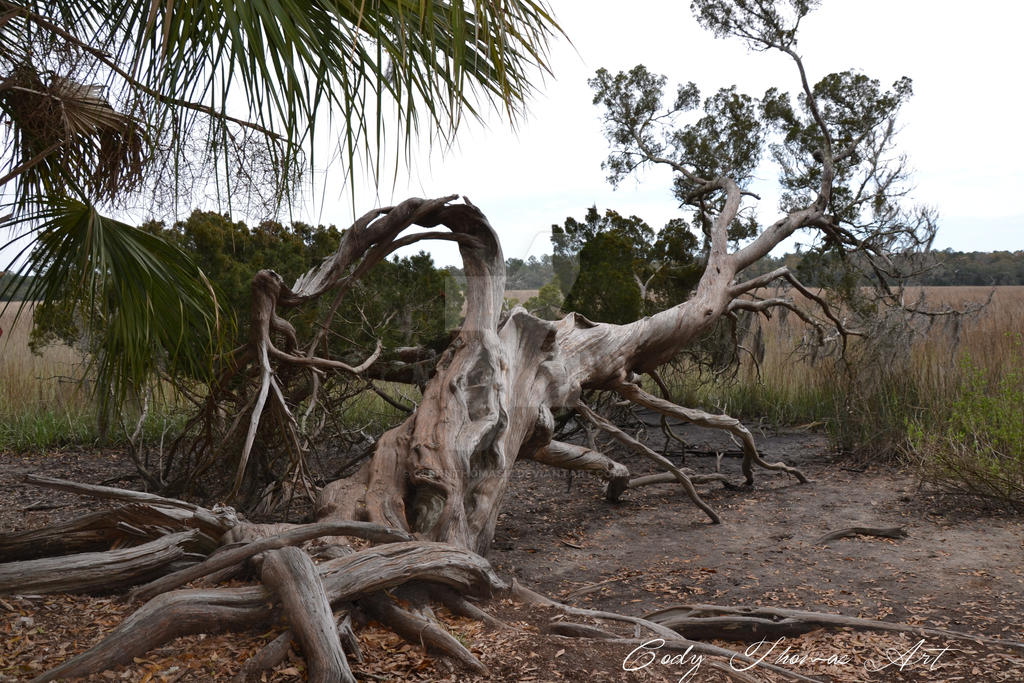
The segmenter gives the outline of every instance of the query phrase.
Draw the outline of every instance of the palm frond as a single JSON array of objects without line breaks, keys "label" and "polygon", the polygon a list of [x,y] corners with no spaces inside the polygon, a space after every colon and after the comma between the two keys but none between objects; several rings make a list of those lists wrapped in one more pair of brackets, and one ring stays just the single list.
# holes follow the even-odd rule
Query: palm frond
[{"label": "palm frond", "polygon": [[548,40],[562,32],[542,0],[210,0],[198,2],[151,0],[0,0],[0,192],[10,212],[0,225],[34,241],[17,273],[32,276],[30,298],[48,302],[73,297],[86,321],[99,326],[96,368],[104,401],[122,399],[162,362],[188,373],[202,373],[217,345],[217,308],[208,284],[186,255],[149,234],[102,215],[97,205],[112,205],[147,182],[153,189],[163,183],[174,201],[188,194],[182,187],[206,187],[210,179],[232,199],[238,191],[285,201],[301,167],[310,168],[320,159],[313,149],[318,124],[341,122],[338,149],[348,172],[360,157],[379,165],[381,149],[409,152],[414,135],[423,128],[449,141],[465,115],[480,116],[485,106],[501,106],[513,121],[522,113],[537,72],[546,70]]},{"label": "palm frond", "polygon": [[185,253],[152,234],[104,216],[91,205],[69,198],[51,198],[34,216],[34,246],[7,285],[25,284],[25,301],[71,301],[73,311],[94,334],[93,358],[97,395],[104,410],[119,403],[143,387],[159,369],[183,376],[208,377],[224,331],[214,291],[206,278]]},{"label": "palm frond", "polygon": [[[358,155],[374,159],[387,131],[406,149],[425,116],[428,129],[449,140],[465,114],[479,115],[485,102],[503,107],[513,121],[522,112],[538,70],[545,70],[548,40],[561,31],[547,7],[537,0],[289,0],[215,0],[199,3],[129,0],[68,0],[58,2],[0,0],[0,11],[21,13],[0,28],[0,33],[47,30],[94,62],[92,69],[117,98],[142,102],[146,105],[125,104],[124,111],[146,111],[150,128],[167,131],[172,142],[186,139],[200,118],[211,117],[222,125],[241,125],[280,138],[278,164],[288,165],[305,145],[309,164],[315,163],[314,151],[308,148],[322,114],[344,117],[340,145],[350,167]],[[208,131],[211,142],[223,134],[215,126]],[[245,102],[247,111],[236,111],[239,102]]]},{"label": "palm frond", "polygon": [[78,194],[82,188],[88,188],[96,198],[110,198],[129,191],[142,181],[145,168],[145,144],[140,122],[114,108],[107,99],[105,85],[81,83],[58,75],[44,73],[31,61],[18,64],[0,84],[0,117],[10,124],[5,155],[9,169],[0,180],[0,187],[13,179],[17,181],[21,208],[26,208],[41,194]]}]

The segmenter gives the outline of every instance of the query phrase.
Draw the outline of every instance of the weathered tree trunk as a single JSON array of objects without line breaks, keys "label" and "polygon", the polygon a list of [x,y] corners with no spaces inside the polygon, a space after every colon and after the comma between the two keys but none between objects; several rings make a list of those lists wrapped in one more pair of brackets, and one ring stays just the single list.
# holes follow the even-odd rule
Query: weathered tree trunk
[{"label": "weathered tree trunk", "polygon": [[[742,260],[726,252],[724,231],[738,207],[739,189],[730,185],[730,204],[716,222],[709,266],[692,300],[628,325],[597,324],[573,313],[557,323],[541,320],[518,308],[500,320],[504,283],[504,260],[496,236],[483,215],[470,205],[442,205],[436,211],[436,220],[445,223],[455,234],[472,238],[459,241],[467,277],[467,316],[458,337],[441,357],[415,414],[380,439],[374,454],[357,477],[327,485],[318,504],[320,518],[352,517],[414,532],[418,537],[487,552],[513,464],[522,457],[565,467],[568,462],[552,462],[553,411],[576,407],[584,389],[615,389],[631,400],[660,401],[632,388],[638,372],[653,370],[710,329],[734,300],[729,287]],[[758,458],[748,431],[732,418],[679,409],[674,416],[744,433],[750,449],[744,470],[752,482],[749,463],[765,464]]]},{"label": "weathered tree trunk", "polygon": [[[428,201],[416,199],[366,215],[346,233],[336,253],[289,288],[270,270],[255,276],[249,344],[230,356],[220,386],[236,376],[254,377],[252,398],[227,428],[227,436],[244,434],[233,490],[241,488],[264,413],[275,411],[275,423],[292,446],[293,482],[305,482],[302,446],[280,377],[309,371],[314,401],[323,372],[360,373],[373,363],[381,349],[357,367],[316,355],[317,338],[302,352],[294,329],[278,311],[316,300],[329,291],[340,297],[355,279],[394,250],[421,239],[454,239],[459,245],[467,275],[466,320],[423,389],[422,401],[402,424],[380,436],[372,457],[352,476],[329,484],[319,493],[316,525],[254,525],[235,519],[230,509],[214,512],[167,499],[93,487],[76,487],[81,494],[134,499],[182,519],[183,525],[220,530],[223,548],[201,563],[181,569],[167,565],[174,557],[155,556],[166,574],[133,594],[150,600],[100,644],[40,678],[81,675],[105,669],[180,634],[260,624],[286,616],[310,664],[311,680],[351,680],[331,610],[354,602],[410,639],[450,656],[474,672],[485,671],[477,659],[429,618],[403,610],[380,591],[414,581],[431,587],[426,593],[466,614],[489,619],[463,596],[487,596],[505,587],[482,557],[489,547],[514,464],[522,457],[557,467],[593,471],[607,481],[607,496],[614,501],[631,483],[626,467],[590,449],[552,441],[556,411],[572,410],[663,466],[715,522],[719,518],[699,497],[692,482],[710,480],[679,468],[611,425],[580,401],[585,390],[614,390],[627,399],[681,419],[730,430],[743,440],[746,483],[752,483],[752,464],[784,470],[805,481],[798,471],[761,462],[749,433],[734,419],[684,409],[646,394],[637,385],[639,373],[651,371],[710,329],[730,308],[736,293],[730,286],[745,257],[725,250],[725,231],[738,206],[738,187],[722,180],[730,201],[714,226],[709,266],[692,299],[659,314],[625,325],[594,323],[574,313],[557,322],[544,321],[519,308],[503,319],[504,259],[496,235],[482,213],[470,204],[451,204],[452,197]],[[245,563],[259,565],[265,588],[172,590],[190,580],[216,580],[239,571]],[[299,545],[316,537],[333,545],[320,555],[333,558],[316,565]],[[279,658],[283,645],[279,643],[247,664],[245,676],[257,676],[260,667]],[[6,565],[7,576],[19,577],[44,559]],[[409,226],[443,226],[450,230],[400,236]],[[133,582],[153,579],[151,565],[131,569]],[[356,551],[346,536],[387,543]],[[35,484],[66,487],[68,483],[39,479]],[[77,586],[93,590],[92,573]],[[222,411],[212,411],[218,421],[227,423]]]},{"label": "weathered tree trunk", "polygon": [[[42,675],[37,681],[80,676],[110,668],[182,634],[257,627],[286,618],[291,628],[246,664],[240,678],[252,680],[281,659],[294,638],[308,659],[311,680],[353,680],[344,650],[358,654],[348,622],[333,615],[358,607],[414,642],[450,657],[472,672],[484,673],[482,663],[429,616],[398,607],[384,591],[418,585],[401,595],[438,600],[460,613],[503,627],[465,597],[485,598],[508,589],[482,556],[488,549],[515,462],[522,457],[555,467],[591,471],[607,481],[606,496],[614,500],[630,487],[675,480],[715,522],[718,515],[699,498],[694,483],[729,481],[722,474],[700,475],[676,466],[591,410],[581,399],[586,390],[611,390],[622,398],[671,417],[729,431],[742,442],[744,483],[751,484],[755,465],[807,480],[797,469],[762,461],[750,432],[735,419],[685,408],[646,393],[639,385],[639,373],[652,372],[734,310],[765,303],[739,298],[755,284],[735,284],[736,274],[801,225],[820,217],[820,207],[792,214],[740,251],[728,253],[725,232],[739,205],[739,187],[724,178],[714,185],[727,193],[726,207],[713,224],[708,267],[691,300],[627,325],[596,324],[574,313],[557,322],[540,320],[518,307],[503,319],[504,260],[496,236],[482,214],[470,204],[450,204],[452,198],[414,200],[366,215],[346,233],[337,252],[290,289],[270,270],[255,277],[250,343],[230,356],[221,385],[236,376],[256,378],[245,410],[232,418],[224,441],[210,451],[218,454],[231,435],[245,433],[234,479],[238,491],[265,411],[275,410],[276,423],[293,446],[293,482],[304,483],[303,449],[280,379],[284,370],[312,373],[310,401],[315,399],[324,372],[360,373],[373,363],[381,349],[357,367],[316,355],[319,338],[301,352],[295,331],[277,310],[310,302],[332,290],[337,300],[353,281],[395,249],[422,239],[453,239],[459,244],[468,279],[466,320],[423,389],[422,401],[403,423],[380,437],[372,455],[353,476],[330,483],[319,494],[314,525],[249,524],[228,508],[210,510],[172,499],[37,477],[31,483],[129,501],[121,510],[53,529],[0,538],[0,547],[31,557],[31,544],[64,554],[109,543],[135,545],[123,550],[72,555],[61,559],[32,559],[0,565],[0,590],[102,590],[150,581],[131,596],[149,601],[97,645]],[[648,620],[554,605],[568,614],[625,620],[665,638],[667,647],[687,648],[717,656],[743,655],[688,640],[658,620],[671,618],[684,633],[695,635],[807,627],[827,620],[805,615],[763,615],[755,612],[665,613]],[[556,411],[570,410],[660,465],[666,473],[631,479],[627,468],[595,450],[552,440]],[[264,586],[174,590],[188,581],[215,582],[246,569],[255,569]],[[615,634],[583,627],[563,629],[566,634],[606,638]],[[432,227],[443,224],[451,230],[399,236],[410,225]],[[77,568],[52,584],[54,562]],[[145,511],[133,525],[124,519],[125,510]],[[214,543],[194,543],[215,535],[221,547],[212,553]],[[349,538],[367,539],[380,545],[352,543]],[[222,411],[212,412],[218,421],[229,423]],[[811,679],[775,668],[792,679]],[[285,339],[284,349],[275,346],[273,337]],[[525,588],[515,595],[535,600]],[[635,643],[617,636],[609,642]]]}]

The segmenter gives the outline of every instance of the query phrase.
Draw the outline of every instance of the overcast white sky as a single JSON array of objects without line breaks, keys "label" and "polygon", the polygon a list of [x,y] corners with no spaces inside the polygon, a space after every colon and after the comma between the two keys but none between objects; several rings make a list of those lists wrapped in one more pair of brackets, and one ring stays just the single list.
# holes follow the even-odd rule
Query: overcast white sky
[{"label": "overcast white sky", "polygon": [[[423,150],[416,168],[402,174],[394,190],[388,181],[378,194],[367,184],[357,185],[358,212],[413,196],[466,195],[486,213],[501,236],[507,258],[550,253],[549,228],[569,216],[581,217],[589,205],[640,216],[657,229],[678,212],[668,172],[649,172],[612,190],[600,166],[608,151],[587,81],[600,66],[615,72],[640,64],[668,77],[670,92],[678,82],[695,81],[705,94],[732,84],[757,97],[772,85],[795,92],[800,86],[790,60],[778,54],[749,53],[738,41],[715,39],[695,24],[686,1],[553,0],[556,15],[574,45],[562,40],[552,47],[553,76],[540,86],[527,118],[515,132],[496,115],[486,125],[472,124],[461,129],[455,150]],[[813,82],[830,72],[856,67],[887,86],[904,74],[914,80],[914,96],[903,111],[900,144],[915,172],[914,200],[938,208],[941,223],[935,247],[962,250],[1024,249],[1024,134],[1021,130],[1024,57],[1018,32],[1024,23],[1024,3],[1019,0],[979,0],[970,4],[948,0],[824,0],[823,6],[803,21],[798,47]],[[353,220],[349,191],[333,188],[321,205],[307,207],[305,220],[346,226]],[[439,264],[458,263],[458,254],[452,245],[429,246]],[[762,215],[770,217],[775,201],[766,196]],[[766,172],[762,191],[774,180]]]},{"label": "overcast white sky", "polygon": [[[452,150],[422,148],[414,168],[399,168],[395,187],[389,174],[379,190],[365,180],[355,183],[357,213],[414,196],[466,195],[483,210],[499,233],[507,258],[550,253],[550,227],[570,216],[580,218],[590,206],[638,215],[657,230],[679,213],[666,169],[651,170],[612,189],[600,165],[609,151],[587,81],[600,66],[617,73],[641,63],[668,78],[668,93],[680,82],[695,81],[705,94],[736,83],[743,92],[759,97],[771,85],[796,93],[800,85],[791,61],[780,54],[748,52],[739,41],[715,39],[695,23],[686,0],[551,0],[557,17],[573,44],[562,38],[552,46],[552,75],[541,82],[528,114],[515,131],[498,113],[484,123],[466,122]],[[1024,55],[1018,34],[1024,23],[1024,0],[977,0],[971,4],[950,0],[823,0],[823,6],[803,20],[798,46],[812,83],[831,72],[857,68],[887,86],[905,74],[914,80],[914,95],[902,112],[899,145],[914,172],[914,201],[935,207],[941,220],[935,247],[962,250],[1024,250],[1024,114]],[[340,168],[330,168],[316,175],[322,196],[293,212],[292,219],[347,227],[353,220],[353,201]],[[774,174],[766,166],[755,189],[764,196],[758,210],[765,221],[775,219]],[[438,264],[459,264],[458,251],[451,243],[422,242],[407,250],[429,249]],[[0,266],[6,265],[14,250],[0,252]],[[776,253],[793,250],[794,239],[777,248]]]}]

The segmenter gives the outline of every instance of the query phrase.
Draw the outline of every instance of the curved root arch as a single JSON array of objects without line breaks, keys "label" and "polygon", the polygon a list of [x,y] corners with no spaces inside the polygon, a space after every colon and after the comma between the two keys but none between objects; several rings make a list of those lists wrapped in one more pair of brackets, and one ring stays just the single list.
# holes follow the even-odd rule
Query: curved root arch
[{"label": "curved root arch", "polygon": [[[93,487],[81,492],[131,501],[109,520],[92,519],[54,533],[74,532],[76,553],[109,542],[123,517],[146,505],[148,524],[130,527],[161,550],[139,563],[133,554],[85,553],[96,557],[75,556],[83,571],[67,578],[95,590],[95,569],[118,572],[119,586],[147,584],[133,594],[150,600],[97,646],[40,677],[45,680],[103,670],[181,634],[257,626],[285,619],[309,662],[310,680],[353,680],[346,657],[359,657],[347,616],[361,611],[479,673],[484,666],[421,608],[425,600],[441,601],[455,612],[495,622],[464,596],[486,597],[506,588],[483,557],[490,543],[514,462],[523,457],[556,467],[591,471],[607,481],[606,496],[614,501],[627,489],[667,480],[664,474],[631,479],[627,468],[595,450],[553,441],[555,411],[569,409],[661,466],[714,522],[718,516],[697,494],[694,484],[716,482],[731,485],[722,474],[702,475],[676,467],[580,402],[584,390],[606,390],[667,416],[729,431],[743,444],[745,483],[751,483],[754,464],[807,480],[797,469],[761,460],[750,432],[734,419],[685,408],[641,391],[635,373],[649,372],[707,331],[744,291],[730,284],[751,257],[748,249],[729,255],[723,235],[738,205],[736,187],[725,182],[732,208],[716,220],[709,266],[691,300],[627,326],[595,323],[573,313],[558,322],[543,321],[520,309],[501,319],[505,264],[496,234],[473,204],[453,204],[454,197],[410,201],[365,215],[345,234],[337,252],[288,288],[272,270],[254,277],[252,325],[247,343],[228,357],[223,375],[213,388],[203,419],[221,424],[217,438],[195,439],[203,467],[223,466],[224,452],[237,444],[233,489],[242,487],[260,430],[273,423],[290,446],[292,483],[306,486],[302,443],[286,379],[304,375],[312,389],[303,399],[313,402],[328,373],[356,374],[370,370],[381,348],[358,364],[330,358],[323,341],[340,301],[362,275],[397,249],[427,238],[457,241],[468,278],[466,319],[423,388],[422,401],[399,426],[380,436],[371,456],[353,476],[330,483],[318,495],[315,525],[253,525],[237,518],[230,509],[207,510],[169,499]],[[313,338],[304,344],[281,311],[316,301],[330,292],[334,298]],[[3,566],[0,592],[52,571],[54,560],[28,559]],[[570,615],[629,620],[681,646],[691,645],[678,632],[653,620],[574,610]],[[216,583],[249,570],[263,584],[240,588],[178,589],[187,581]],[[61,546],[49,533],[35,533],[22,538],[0,538],[0,545],[30,555],[27,544]],[[268,645],[245,669],[252,674],[280,660],[284,635]],[[763,625],[764,614],[740,614],[730,618]],[[412,612],[393,602],[388,589],[413,604]],[[593,638],[602,629],[579,624],[577,631]],[[168,520],[181,520],[179,535],[168,535]],[[698,615],[687,613],[678,627],[689,629]],[[411,227],[447,228],[403,235]],[[728,656],[729,651],[704,649],[707,653]],[[242,391],[227,389],[241,378]]]},{"label": "curved root arch", "polygon": [[[535,458],[559,466],[582,467],[584,461],[550,457],[554,410],[588,410],[577,403],[584,389],[611,389],[640,404],[741,435],[746,452],[744,475],[752,482],[751,464],[785,470],[804,480],[794,469],[763,463],[743,425],[726,416],[712,416],[664,402],[652,407],[650,397],[624,391],[635,372],[653,368],[708,330],[717,318],[728,313],[733,294],[729,288],[737,266],[726,252],[716,252],[692,300],[628,325],[597,324],[573,313],[557,323],[541,320],[518,308],[505,320],[500,319],[504,288],[504,260],[497,236],[483,214],[469,202],[455,204],[452,196],[432,200],[414,199],[366,214],[345,233],[336,252],[288,288],[274,271],[261,271],[253,280],[251,327],[247,344],[233,354],[218,386],[214,388],[206,419],[227,422],[217,389],[239,376],[248,378],[238,410],[218,443],[201,442],[208,466],[235,447],[232,495],[242,490],[260,427],[276,430],[292,460],[281,493],[313,490],[306,472],[304,443],[282,377],[305,376],[311,389],[306,399],[312,407],[328,373],[358,374],[373,366],[381,348],[356,366],[328,357],[323,342],[339,304],[356,281],[396,249],[427,238],[457,241],[467,275],[466,316],[456,338],[439,358],[419,405],[402,425],[384,434],[376,443],[372,457],[354,477],[330,485],[320,494],[318,518],[368,521],[413,532],[422,537],[484,552],[490,541],[513,463],[519,458]],[[303,344],[281,311],[314,302],[330,292],[333,299],[311,340]],[[697,495],[690,476],[660,461],[714,522],[718,517]],[[610,498],[624,491],[628,473],[615,472]],[[411,227],[440,227],[448,229],[402,234]]]}]

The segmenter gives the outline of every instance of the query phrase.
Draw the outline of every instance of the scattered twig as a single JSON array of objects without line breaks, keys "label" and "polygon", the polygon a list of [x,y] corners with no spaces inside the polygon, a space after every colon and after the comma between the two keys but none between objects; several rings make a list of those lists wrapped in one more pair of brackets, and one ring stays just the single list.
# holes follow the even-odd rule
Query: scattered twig
[{"label": "scattered twig", "polygon": [[898,539],[907,537],[908,533],[904,527],[881,528],[867,527],[851,527],[827,533],[814,541],[814,545],[823,545],[833,540],[860,535]]},{"label": "scattered twig", "polygon": [[965,640],[1024,651],[1024,643],[998,639],[947,629],[889,622],[810,611],[769,607],[727,607],[705,604],[693,604],[673,607],[647,615],[646,619],[691,637],[708,637],[747,640],[752,636],[769,638],[806,632],[823,627],[844,627],[865,630],[879,630],[913,634],[917,636],[934,636]]},{"label": "scattered twig", "polygon": [[614,578],[591,584],[568,592],[565,596],[566,600],[582,596],[593,592],[606,585],[623,581],[629,577],[616,577]]}]

